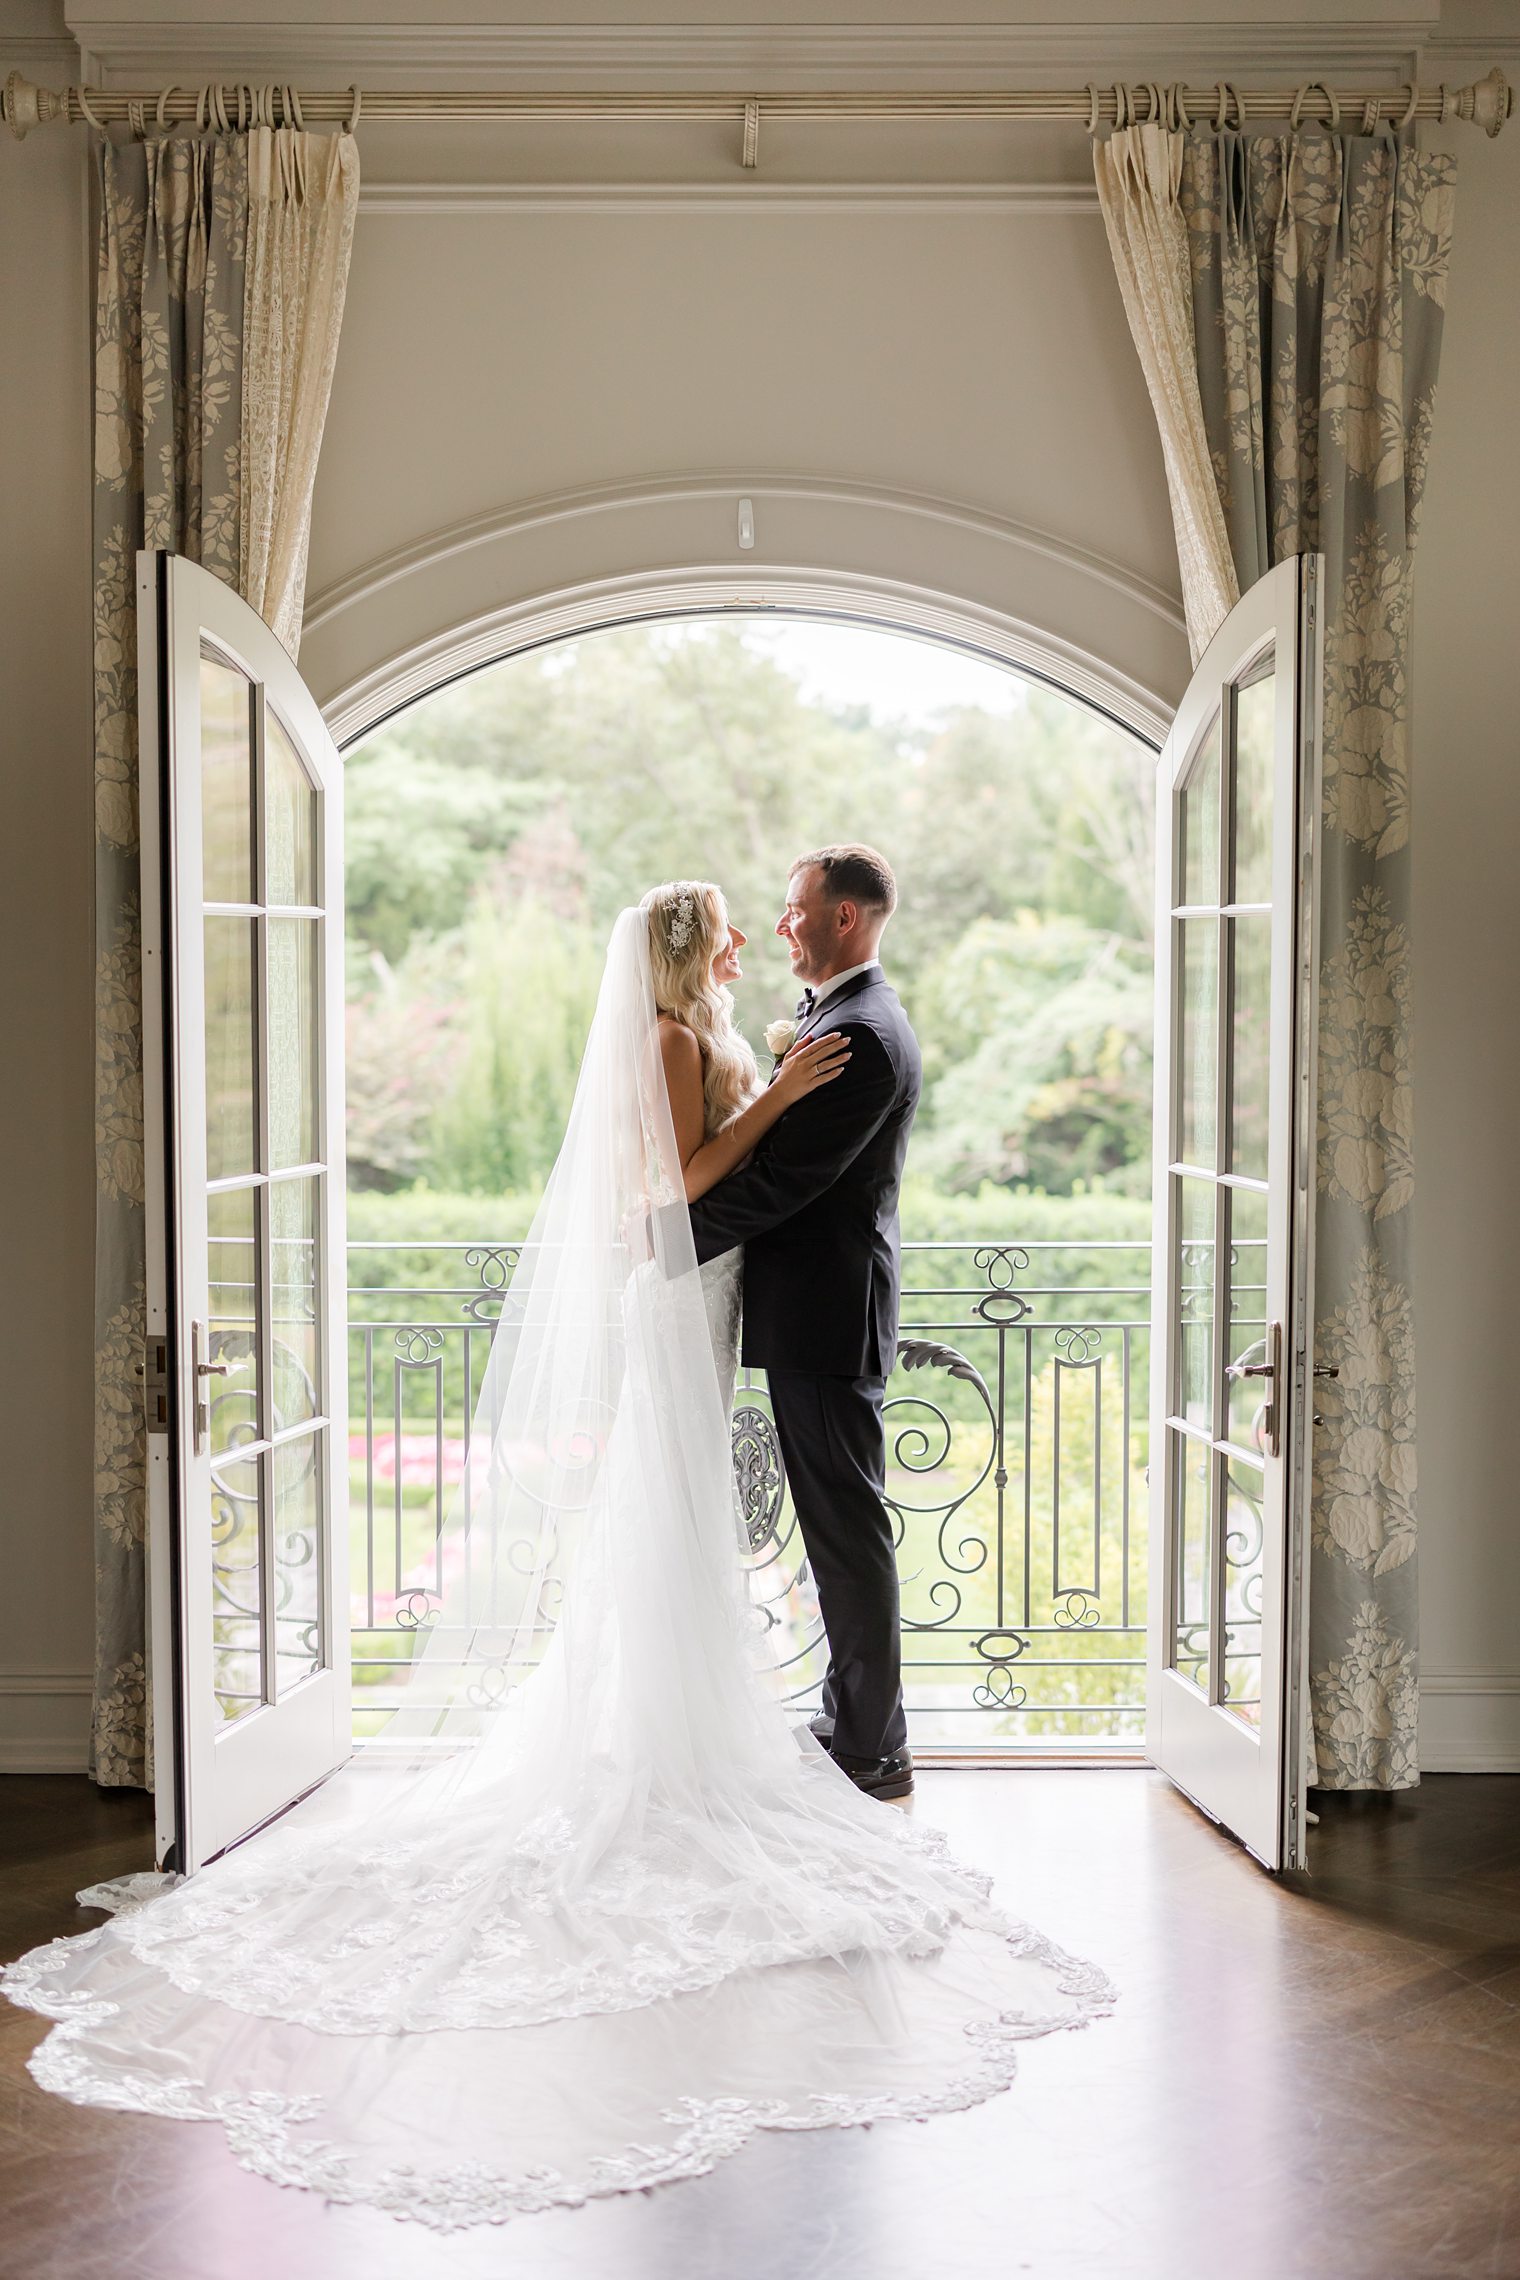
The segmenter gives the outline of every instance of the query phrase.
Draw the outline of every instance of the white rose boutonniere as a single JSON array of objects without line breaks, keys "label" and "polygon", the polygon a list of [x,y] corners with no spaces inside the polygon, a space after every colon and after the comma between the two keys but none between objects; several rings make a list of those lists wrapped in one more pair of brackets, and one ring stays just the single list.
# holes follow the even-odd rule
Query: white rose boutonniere
[{"label": "white rose boutonniere", "polygon": [[778,1060],[782,1058],[796,1040],[799,1024],[795,1019],[780,1019],[767,1025],[764,1032],[764,1041],[769,1051]]}]

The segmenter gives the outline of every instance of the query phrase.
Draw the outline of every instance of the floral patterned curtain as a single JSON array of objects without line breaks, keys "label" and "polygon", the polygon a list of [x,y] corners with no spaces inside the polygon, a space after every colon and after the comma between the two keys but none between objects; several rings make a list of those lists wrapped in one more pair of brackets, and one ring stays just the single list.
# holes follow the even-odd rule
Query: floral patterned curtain
[{"label": "floral patterned curtain", "polygon": [[94,546],[96,841],[96,1667],[90,1770],[101,1785],[152,1785],[145,1603],[145,1447],[142,1367],[145,1263],[135,568],[138,548],[166,548],[194,559],[254,600],[294,656],[299,640],[312,490],[340,330],[360,178],[354,137],[259,126],[245,132],[98,144],[100,208],[96,316]]},{"label": "floral patterned curtain", "polygon": [[1341,1373],[1321,1382],[1311,1532],[1311,1681],[1318,1784],[1332,1788],[1403,1788],[1418,1780],[1415,1385],[1411,1299],[1414,1172],[1410,1051],[1409,640],[1412,566],[1431,430],[1455,196],[1455,160],[1398,141],[1308,130],[1287,136],[1226,133],[1185,137],[1179,199],[1187,222],[1199,395],[1240,589],[1292,552],[1321,549],[1326,562],[1317,1253],[1317,1357]]},{"label": "floral patterned curtain", "polygon": [[1240,594],[1202,408],[1195,343],[1189,236],[1179,199],[1186,145],[1184,136],[1155,122],[1119,131],[1094,145],[1095,178],[1115,271],[1160,431],[1191,654],[1194,664]]},{"label": "floral patterned curtain", "polygon": [[341,330],[359,191],[359,154],[352,133],[320,134],[260,127],[249,139],[245,382],[242,421],[244,499],[239,587],[295,659],[299,649],[313,488]]},{"label": "floral patterned curtain", "polygon": [[101,1785],[151,1784],[145,1620],[144,1237],[143,1099],[138,860],[136,550],[164,547],[190,556],[236,585],[241,537],[240,449],[247,216],[247,137],[213,136],[98,145],[99,220],[95,378],[94,607],[96,823],[96,1665],[90,1770]]}]

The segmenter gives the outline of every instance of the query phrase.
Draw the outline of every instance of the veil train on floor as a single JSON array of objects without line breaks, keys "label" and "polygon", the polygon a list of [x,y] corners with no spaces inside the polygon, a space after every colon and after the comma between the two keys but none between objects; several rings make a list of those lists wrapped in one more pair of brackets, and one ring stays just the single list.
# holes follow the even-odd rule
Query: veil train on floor
[{"label": "veil train on floor", "polygon": [[656,1035],[644,911],[618,918],[564,1144],[507,1296],[440,1549],[446,1588],[382,1740],[279,1821],[185,1882],[130,1876],[79,1896],[112,1912],[99,1928],[31,1951],[0,1975],[9,1999],[58,2022],[28,2062],[41,2087],[80,2104],[220,2123],[236,2159],[262,2176],[449,2229],[700,2173],[761,2129],[806,2129],[944,2112],[1007,2087],[1022,2039],[1086,2022],[1112,2000],[1105,1976],[1004,1914],[931,1829],[857,1791],[782,1706],[779,1676],[745,1590],[725,1411],[682,1194]]}]

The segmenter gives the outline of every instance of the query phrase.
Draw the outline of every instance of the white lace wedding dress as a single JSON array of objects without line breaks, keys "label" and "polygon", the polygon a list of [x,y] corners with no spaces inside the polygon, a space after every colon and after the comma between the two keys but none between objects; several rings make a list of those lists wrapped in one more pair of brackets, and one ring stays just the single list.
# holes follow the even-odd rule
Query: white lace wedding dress
[{"label": "white lace wedding dress", "polygon": [[696,1272],[661,1082],[642,911],[619,920],[567,1140],[496,1339],[475,1428],[457,1579],[423,1649],[387,1752],[359,1758],[281,1820],[185,1882],[132,1876],[80,1895],[109,1920],[23,1956],[2,1975],[6,1995],[57,2022],[29,2062],[41,2086],[77,2103],[220,2124],[235,2158],[264,2177],[448,2229],[707,2171],[755,2133],[929,2115],[982,2100],[1011,2082],[1021,2040],[1085,2022],[1111,2000],[1105,1977],[1007,1916],[929,1828],[857,1791],[783,1707],[744,1593],[721,1378],[733,1383],[739,1255]]}]

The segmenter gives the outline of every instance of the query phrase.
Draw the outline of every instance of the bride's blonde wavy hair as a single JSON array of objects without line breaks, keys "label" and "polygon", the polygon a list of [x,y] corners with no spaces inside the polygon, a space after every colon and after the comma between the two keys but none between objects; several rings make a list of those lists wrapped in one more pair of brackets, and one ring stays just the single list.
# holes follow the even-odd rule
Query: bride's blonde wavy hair
[{"label": "bride's blonde wavy hair", "polygon": [[651,973],[656,1009],[693,1030],[702,1049],[706,1129],[714,1133],[732,1121],[760,1091],[756,1055],[734,1023],[732,992],[712,979],[713,962],[728,941],[729,920],[722,890],[707,881],[680,880],[663,883],[644,897],[641,906],[648,918]]}]

